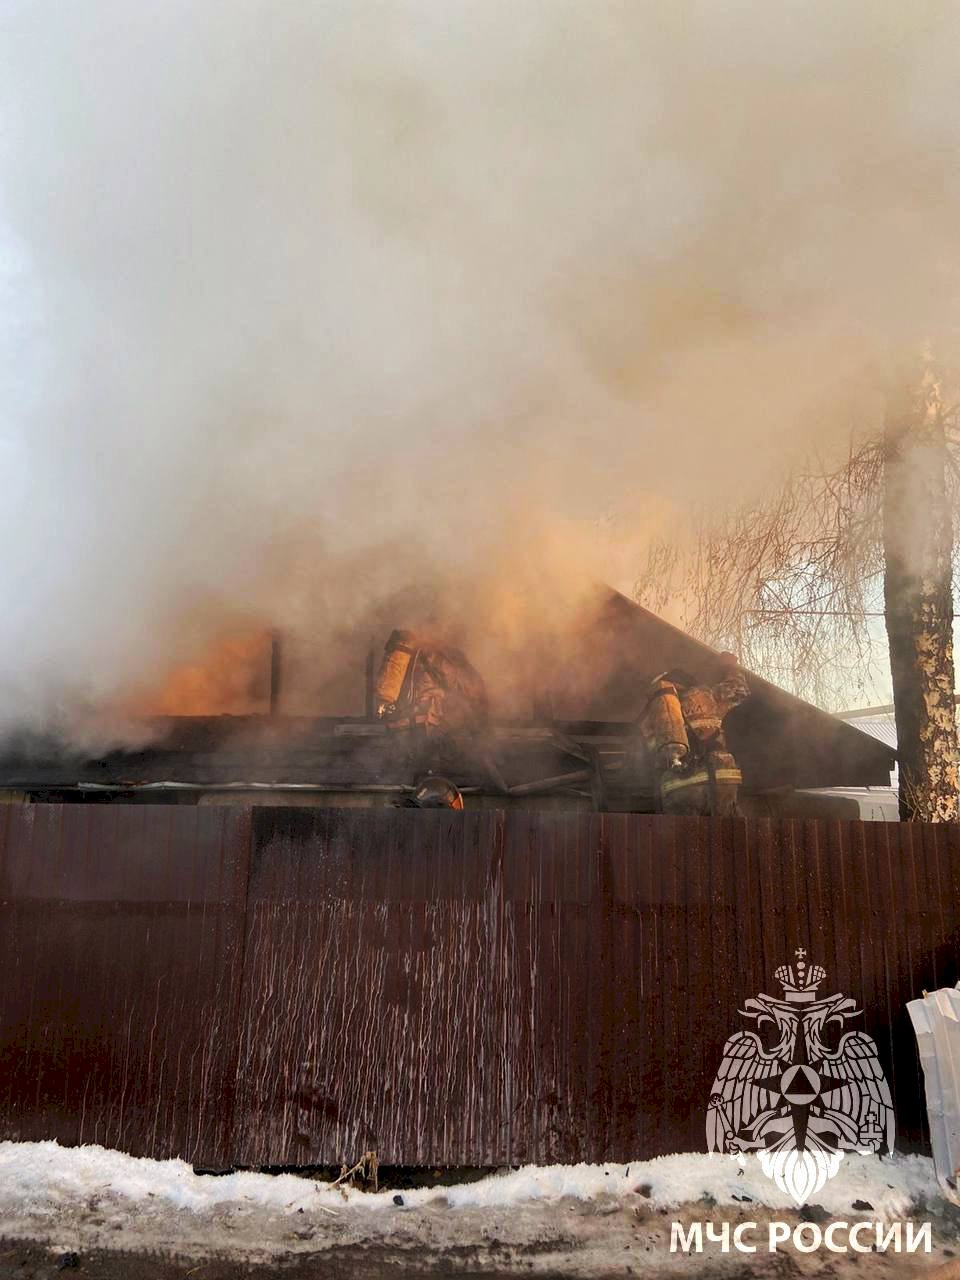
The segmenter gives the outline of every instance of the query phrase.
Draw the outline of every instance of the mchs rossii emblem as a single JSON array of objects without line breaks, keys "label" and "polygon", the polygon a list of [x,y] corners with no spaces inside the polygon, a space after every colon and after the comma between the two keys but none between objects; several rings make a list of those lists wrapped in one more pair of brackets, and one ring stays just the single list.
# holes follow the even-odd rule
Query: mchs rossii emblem
[{"label": "mchs rossii emblem", "polygon": [[803,948],[796,952],[796,963],[775,970],[784,993],[782,1000],[763,994],[747,1000],[740,1014],[756,1028],[735,1033],[727,1041],[710,1096],[706,1126],[708,1149],[735,1155],[756,1151],[765,1173],[801,1206],[837,1173],[845,1152],[872,1153],[894,1149],[894,1115],[890,1090],[879,1063],[874,1041],[862,1031],[844,1031],[845,1024],[859,1013],[855,1001],[839,993],[818,999],[817,990],[827,975],[820,965],[807,965]]}]

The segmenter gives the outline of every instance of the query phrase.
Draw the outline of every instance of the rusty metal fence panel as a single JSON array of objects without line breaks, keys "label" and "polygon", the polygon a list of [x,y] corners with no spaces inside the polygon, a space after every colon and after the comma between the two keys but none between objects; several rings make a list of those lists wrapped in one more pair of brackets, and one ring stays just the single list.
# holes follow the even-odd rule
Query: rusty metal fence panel
[{"label": "rusty metal fence panel", "polygon": [[9,1140],[56,1138],[67,1144],[97,1143],[135,1153],[217,1161],[229,1159],[232,1140],[232,1102],[249,841],[247,812],[181,807],[75,806],[6,806],[0,812],[0,1134]]},{"label": "rusty metal fence panel", "polygon": [[99,1142],[137,1153],[243,1165],[335,1163],[375,1147],[384,1163],[465,1165],[635,1158],[703,1148],[706,1100],[725,1039],[741,1026],[737,1010],[758,990],[774,991],[774,970],[801,946],[828,971],[827,986],[857,998],[894,1092],[900,1145],[923,1143],[922,1083],[905,1003],[923,990],[956,983],[960,956],[960,828],[870,823],[741,821],[590,814],[85,806],[9,808],[0,821],[0,1136]]},{"label": "rusty metal fence panel", "polygon": [[247,1164],[339,1161],[342,1153],[376,1147],[384,1163],[489,1163],[479,1157],[499,1144],[488,1131],[488,1119],[503,1111],[503,1076],[511,1071],[515,1047],[503,1041],[500,1023],[510,995],[504,984],[500,873],[501,817],[391,811],[257,809],[254,816],[240,1078],[238,1082],[238,1161]]}]

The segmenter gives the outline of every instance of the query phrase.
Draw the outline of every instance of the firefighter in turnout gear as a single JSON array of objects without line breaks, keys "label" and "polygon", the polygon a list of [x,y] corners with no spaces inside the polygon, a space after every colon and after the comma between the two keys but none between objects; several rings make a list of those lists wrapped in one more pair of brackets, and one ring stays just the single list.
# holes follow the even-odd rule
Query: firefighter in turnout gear
[{"label": "firefighter in turnout gear", "polygon": [[741,773],[726,744],[722,722],[727,713],[750,696],[749,688],[733,654],[722,654],[722,679],[712,687],[700,683],[681,669],[667,672],[653,680],[640,720],[641,733],[656,770],[661,811],[667,814],[736,815]]},{"label": "firefighter in turnout gear", "polygon": [[394,630],[387,642],[376,686],[378,713],[391,731],[420,728],[430,737],[453,731],[478,729],[487,722],[487,696],[483,679],[458,648],[421,646],[410,632]]},{"label": "firefighter in turnout gear", "polygon": [[387,641],[376,684],[377,713],[384,721],[388,730],[402,745],[404,755],[417,770],[429,773],[460,765],[474,753],[472,740],[482,736],[488,721],[487,693],[483,679],[458,648],[423,645],[411,632],[395,630]]}]

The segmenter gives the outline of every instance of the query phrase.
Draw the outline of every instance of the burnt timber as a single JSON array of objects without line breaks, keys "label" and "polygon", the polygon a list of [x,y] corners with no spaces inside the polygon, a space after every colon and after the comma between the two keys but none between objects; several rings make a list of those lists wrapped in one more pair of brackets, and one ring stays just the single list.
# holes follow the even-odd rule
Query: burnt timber
[{"label": "burnt timber", "polygon": [[[295,795],[319,804],[388,803],[411,789],[412,777],[394,742],[381,725],[364,719],[307,719],[227,716],[211,718],[175,718],[153,722],[151,745],[86,757],[51,740],[21,739],[9,742],[0,757],[0,789],[28,800],[142,800],[193,803],[219,795],[289,804]],[[491,801],[509,806],[522,800],[528,806],[542,796],[566,797],[570,805],[649,813],[654,805],[654,777],[632,723],[604,721],[562,721],[549,724],[499,724],[491,730],[491,749],[508,791],[494,790],[485,772],[467,767],[454,779],[466,794],[468,807]],[[894,757],[891,748],[820,712],[791,728],[776,711],[758,700],[731,713],[729,736],[743,769],[745,794],[759,795],[793,788],[887,784]],[[781,751],[771,751],[766,744],[780,740]]]}]

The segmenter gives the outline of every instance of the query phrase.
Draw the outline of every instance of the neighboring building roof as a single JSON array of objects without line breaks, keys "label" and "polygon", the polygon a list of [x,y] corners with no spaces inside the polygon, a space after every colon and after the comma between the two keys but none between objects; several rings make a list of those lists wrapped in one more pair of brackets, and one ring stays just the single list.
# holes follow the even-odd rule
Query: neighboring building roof
[{"label": "neighboring building roof", "polygon": [[895,751],[897,747],[897,736],[895,716],[892,707],[885,706],[874,709],[863,709],[851,712],[841,712],[837,718],[884,743]]},{"label": "neighboring building roof", "polygon": [[[855,709],[839,713],[837,718],[886,744],[896,751],[898,745],[895,713],[892,703],[872,707]],[[960,722],[960,693],[955,698],[958,722]]]}]

